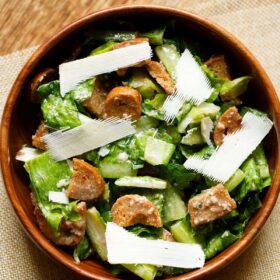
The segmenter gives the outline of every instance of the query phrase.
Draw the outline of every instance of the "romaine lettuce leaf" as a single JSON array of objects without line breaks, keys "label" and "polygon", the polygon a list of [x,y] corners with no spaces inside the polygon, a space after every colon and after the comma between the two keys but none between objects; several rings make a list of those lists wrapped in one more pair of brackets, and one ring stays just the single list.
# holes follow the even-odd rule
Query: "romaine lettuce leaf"
[{"label": "romaine lettuce leaf", "polygon": [[47,125],[55,129],[68,128],[73,128],[81,125],[81,121],[80,121],[77,108],[74,102],[69,99],[62,99],[60,96],[51,95],[43,100],[41,107],[44,119]]},{"label": "romaine lettuce leaf", "polygon": [[78,263],[82,260],[87,259],[89,255],[93,252],[93,250],[91,246],[88,238],[86,234],[81,241],[75,248],[73,254],[74,260]]},{"label": "romaine lettuce leaf", "polygon": [[170,163],[166,165],[161,165],[159,166],[160,170],[160,177],[168,181],[172,185],[176,188],[180,189],[181,190],[192,186],[190,183],[197,180],[200,176],[199,174],[193,171],[188,170],[183,166],[180,164],[174,163]]},{"label": "romaine lettuce leaf", "polygon": [[37,94],[41,94],[42,98],[46,98],[50,95],[60,96],[60,84],[59,80],[55,80],[41,85],[37,88],[36,93]]},{"label": "romaine lettuce leaf", "polygon": [[31,181],[31,186],[34,193],[39,206],[43,214],[54,232],[54,233],[58,233],[59,225],[62,219],[74,221],[80,220],[80,216],[77,212],[76,207],[77,201],[73,201],[66,205],[57,203],[50,202],[48,198],[48,193],[51,191],[55,191],[59,192],[62,190],[56,186],[60,180],[65,180],[69,181],[72,175],[72,173],[68,164],[67,161],[62,161],[58,162],[53,160],[48,152],[45,152],[37,157],[27,162],[26,162],[24,166],[28,173]]}]

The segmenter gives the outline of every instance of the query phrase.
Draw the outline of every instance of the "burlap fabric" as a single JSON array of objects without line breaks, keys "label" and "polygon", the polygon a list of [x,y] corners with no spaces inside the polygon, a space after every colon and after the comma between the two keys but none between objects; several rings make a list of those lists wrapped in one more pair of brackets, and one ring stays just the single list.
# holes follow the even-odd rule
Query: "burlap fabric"
[{"label": "burlap fabric", "polygon": [[[280,92],[280,82],[278,71],[280,64],[280,41],[279,37],[280,23],[280,1],[258,0],[243,1],[204,0],[200,1],[151,1],[155,4],[165,4],[180,7],[210,18],[223,26],[233,33],[247,45],[260,61],[270,76],[279,94]],[[28,238],[18,222],[6,195],[2,179],[0,177],[0,203],[1,207],[0,216],[1,231],[0,236],[0,279],[37,279],[74,279],[73,275],[61,266],[55,263],[43,254]],[[206,279],[212,280],[280,280],[280,253],[279,249],[280,215],[280,208],[278,203],[269,219],[253,245],[237,260],[221,271]],[[0,115],[10,88],[19,71],[35,48],[30,48],[0,58]],[[136,1],[138,5],[142,1]]]}]

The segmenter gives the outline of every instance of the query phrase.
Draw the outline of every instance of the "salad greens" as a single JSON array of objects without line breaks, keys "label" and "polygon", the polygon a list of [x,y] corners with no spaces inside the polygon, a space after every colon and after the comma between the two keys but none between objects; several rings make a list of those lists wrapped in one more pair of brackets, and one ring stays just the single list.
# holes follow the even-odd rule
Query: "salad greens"
[{"label": "salad greens", "polygon": [[51,203],[48,198],[48,193],[51,191],[60,191],[57,185],[58,185],[59,181],[64,180],[69,181],[71,177],[71,169],[66,161],[58,162],[54,161],[50,156],[48,152],[45,152],[37,157],[27,162],[26,162],[24,166],[29,175],[31,182],[32,189],[35,194],[38,204],[43,214],[46,218],[48,222],[54,233],[58,234],[59,226],[62,219],[74,221],[78,221],[80,219],[80,215],[77,212],[76,207],[77,201],[74,201],[66,205]]},{"label": "salad greens", "polygon": [[53,95],[48,95],[50,96],[43,100],[41,107],[44,119],[47,125],[55,129],[68,128],[73,128],[77,126],[81,125],[81,121],[80,121],[77,108],[74,102],[69,99],[62,99],[61,97]]},{"label": "salad greens", "polygon": [[[238,77],[232,80],[225,79],[207,64],[205,58],[202,45],[196,40],[173,35],[174,23],[167,25],[159,25],[150,30],[138,28],[131,22],[118,22],[115,30],[97,30],[88,32],[86,40],[81,46],[82,57],[102,54],[120,46],[119,43],[135,44],[135,39],[147,38],[155,54],[152,60],[160,64],[160,73],[151,73],[144,63],[130,67],[121,72],[99,75],[98,79],[107,92],[103,95],[99,92],[95,76],[81,83],[63,97],[60,94],[60,85],[58,79],[38,86],[34,94],[41,96],[41,110],[45,128],[49,131],[74,128],[82,124],[84,118],[107,118],[105,111],[110,90],[117,86],[123,89],[127,87],[136,90],[140,101],[136,103],[127,96],[128,104],[140,110],[141,116],[133,121],[136,129],[135,134],[78,156],[74,161],[79,161],[85,168],[80,170],[73,163],[73,159],[58,162],[52,159],[48,151],[43,152],[36,157],[24,163],[24,167],[28,173],[31,183],[31,189],[43,217],[55,236],[59,236],[63,222],[79,231],[79,237],[77,241],[69,232],[68,238],[73,239],[74,244],[73,255],[77,263],[93,256],[107,262],[107,252],[105,236],[107,222],[117,222],[113,209],[119,200],[128,196],[144,198],[155,206],[161,225],[157,226],[143,222],[129,225],[126,229],[139,237],[151,239],[161,239],[166,230],[173,242],[194,243],[201,245],[207,260],[212,258],[237,240],[241,238],[247,224],[252,216],[260,207],[263,190],[271,184],[271,177],[263,143],[261,143],[224,185],[226,191],[236,204],[236,208],[208,222],[193,226],[191,218],[193,214],[188,201],[219,184],[200,174],[186,169],[183,164],[187,158],[194,155],[207,160],[217,147],[215,139],[215,129],[222,115],[235,105],[242,118],[248,110],[257,115],[265,114],[253,108],[242,106],[241,98],[250,88],[250,76]],[[189,48],[195,56],[197,62],[208,78],[214,90],[209,99],[198,105],[185,102],[172,124],[165,122],[162,107],[167,97],[165,82],[174,86],[176,65],[185,48]],[[148,264],[109,265],[113,273],[132,273],[145,280],[152,280],[156,277],[180,274],[189,270],[170,267],[158,267]],[[74,186],[84,194],[88,184],[92,189],[101,188],[100,195],[93,200],[85,200],[87,207],[83,212],[79,212],[77,206],[81,199],[73,199],[69,197],[69,203],[52,202],[49,198],[49,192],[55,192],[66,196],[69,185]],[[93,97],[100,113],[96,115],[89,102]],[[123,99],[116,99],[115,106],[123,109]],[[32,139],[43,141],[42,135],[37,132]],[[203,208],[202,204],[197,204],[197,210]],[[75,228],[75,222],[80,222],[79,228]],[[214,204],[217,197],[213,197]],[[133,208],[134,202],[129,205]]]}]

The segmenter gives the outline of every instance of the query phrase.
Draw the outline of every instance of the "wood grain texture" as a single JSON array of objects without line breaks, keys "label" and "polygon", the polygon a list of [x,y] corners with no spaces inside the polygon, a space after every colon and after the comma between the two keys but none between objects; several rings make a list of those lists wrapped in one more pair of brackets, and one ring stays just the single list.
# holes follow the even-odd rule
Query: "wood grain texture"
[{"label": "wood grain texture", "polygon": [[[225,8],[229,9],[236,6],[236,1],[229,0],[225,0],[222,8],[219,1],[211,0],[114,0],[54,0],[50,1],[44,0],[0,0],[0,55],[4,55],[14,51],[40,44],[44,42],[60,29],[70,23],[81,17],[98,10],[114,6],[134,4],[154,4],[172,6],[196,12],[201,11],[204,16],[212,16],[218,10]],[[265,5],[274,3],[279,3],[279,0],[255,0],[256,6]],[[246,2],[241,4],[246,7]]]}]

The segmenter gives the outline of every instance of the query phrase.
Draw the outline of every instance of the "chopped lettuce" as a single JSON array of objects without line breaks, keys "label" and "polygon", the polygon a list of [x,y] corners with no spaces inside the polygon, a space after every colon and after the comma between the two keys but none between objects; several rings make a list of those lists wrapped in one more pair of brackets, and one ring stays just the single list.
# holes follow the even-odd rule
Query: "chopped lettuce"
[{"label": "chopped lettuce", "polygon": [[109,41],[103,44],[91,51],[89,55],[91,56],[100,54],[105,53],[112,50],[113,47],[116,43],[113,41]]},{"label": "chopped lettuce", "polygon": [[146,226],[142,225],[139,224],[128,228],[128,232],[129,231],[140,237],[150,239],[160,239],[160,238],[162,234],[163,229],[162,228],[158,228],[150,226]]},{"label": "chopped lettuce", "polygon": [[182,198],[180,194],[173,186],[169,185],[168,186],[165,191],[164,215],[164,224],[169,224],[169,223],[174,221],[179,220],[185,217],[187,213],[187,209],[185,203]]},{"label": "chopped lettuce", "polygon": [[86,222],[86,231],[89,237],[89,240],[99,256],[103,261],[107,260],[107,250],[105,237],[106,225],[101,216],[99,212],[94,206],[87,211]]},{"label": "chopped lettuce", "polygon": [[136,121],[135,125],[137,132],[139,132],[147,130],[151,128],[155,128],[159,125],[159,121],[157,119],[144,115],[142,116],[141,116],[139,120]]},{"label": "chopped lettuce", "polygon": [[164,141],[171,144],[173,141],[172,137],[162,128],[149,128],[151,129],[144,130],[135,134],[133,139],[135,140],[131,143],[131,149],[133,149],[139,152],[140,153],[136,155],[140,157],[140,158],[144,160],[144,154],[146,147],[148,138],[151,137]]},{"label": "chopped lettuce", "polygon": [[95,80],[95,78],[93,78],[85,81],[78,85],[72,90],[68,93],[67,97],[69,98],[69,97],[73,100],[79,103],[81,103],[90,98],[93,92]]},{"label": "chopped lettuce", "polygon": [[238,97],[246,91],[248,86],[249,81],[253,78],[249,76],[244,76],[239,78],[238,78],[231,81],[225,81],[221,87],[220,90],[220,96],[226,100],[232,100]]},{"label": "chopped lettuce", "polygon": [[155,266],[147,264],[123,264],[123,265],[125,268],[141,278],[145,280],[152,280],[155,278],[157,271],[158,268]]},{"label": "chopped lettuce", "polygon": [[262,179],[262,183],[259,187],[259,190],[261,190],[266,187],[270,185],[272,181],[269,169],[269,167],[264,151],[263,146],[260,144],[253,153],[252,155],[258,167],[260,176]]},{"label": "chopped lettuce", "polygon": [[55,80],[48,83],[43,84],[38,87],[35,94],[40,94],[42,98],[46,98],[50,95],[60,96],[60,82],[57,80]]},{"label": "chopped lettuce", "polygon": [[225,230],[223,233],[219,234],[218,234],[212,238],[210,240],[207,245],[204,249],[204,251],[206,259],[212,258],[214,256],[218,253],[226,248],[234,242],[239,239],[239,237],[233,234],[228,230]]},{"label": "chopped lettuce", "polygon": [[141,37],[147,37],[149,39],[149,43],[152,45],[162,45],[163,43],[163,38],[165,31],[166,27],[167,26],[163,25],[159,27],[140,34]]},{"label": "chopped lettuce", "polygon": [[69,99],[62,99],[60,96],[51,95],[43,100],[41,107],[44,119],[47,125],[55,129],[69,128],[73,128],[82,125],[78,114],[78,110],[74,102]]},{"label": "chopped lettuce", "polygon": [[146,99],[142,105],[142,112],[146,115],[154,118],[160,120],[164,120],[164,115],[162,109],[161,109],[164,102],[167,96],[165,95],[167,94],[157,93],[154,98],[150,100],[148,99]]},{"label": "chopped lettuce", "polygon": [[230,193],[232,191],[244,180],[245,176],[244,172],[240,169],[237,169],[236,171],[229,179],[225,184],[225,186]]},{"label": "chopped lettuce", "polygon": [[38,204],[43,214],[47,220],[52,229],[54,233],[58,234],[59,225],[62,219],[66,220],[75,221],[80,220],[80,216],[77,212],[76,207],[77,201],[69,202],[71,203],[65,205],[57,203],[51,203],[48,198],[49,191],[60,191],[62,190],[56,186],[60,180],[65,180],[69,181],[71,177],[71,171],[67,161],[63,161],[57,162],[53,160],[48,152],[45,152],[37,157],[27,162],[26,162],[24,166],[28,173],[31,181],[31,186],[36,198]]},{"label": "chopped lettuce", "polygon": [[258,193],[252,193],[252,194],[245,198],[240,207],[239,214],[240,212],[240,218],[239,216],[240,221],[244,223],[245,226],[251,217],[256,211],[257,210],[262,207],[262,203],[261,201]]},{"label": "chopped lettuce", "polygon": [[128,80],[128,84],[129,86],[138,90],[144,99],[151,99],[157,94],[164,94],[165,96],[164,92],[161,88],[149,75],[144,69],[140,69],[136,68],[132,70],[130,79]]},{"label": "chopped lettuce", "polygon": [[177,49],[175,45],[171,44],[164,44],[155,48],[155,51],[161,62],[162,62],[170,76],[173,78],[174,78],[175,74],[175,68],[179,59],[180,59],[180,54]]},{"label": "chopped lettuce", "polygon": [[199,127],[195,127],[188,130],[186,135],[182,138],[181,143],[187,145],[191,146],[196,145],[200,145],[205,143],[205,139],[203,137],[201,133],[201,131]]},{"label": "chopped lettuce", "polygon": [[87,235],[85,235],[78,245],[75,248],[73,254],[74,260],[78,263],[82,260],[86,259],[91,255],[93,251],[88,238]]},{"label": "chopped lettuce", "polygon": [[166,180],[170,182],[169,183],[180,190],[191,187],[191,182],[196,181],[200,176],[199,174],[193,171],[188,170],[183,166],[180,164],[174,163],[170,163],[166,165],[160,165],[160,177]]},{"label": "chopped lettuce", "polygon": [[180,220],[173,224],[170,228],[172,234],[177,242],[188,243],[198,243],[195,237],[195,232],[190,223],[189,217],[187,217]]},{"label": "chopped lettuce", "polygon": [[175,150],[176,146],[173,144],[168,143],[164,141],[157,139],[153,137],[148,137],[147,140],[145,149],[144,156],[145,161],[152,165],[156,165],[167,164],[170,160]]},{"label": "chopped lettuce", "polygon": [[241,169],[245,175],[245,177],[241,185],[236,188],[236,193],[234,197],[235,200],[239,203],[243,202],[242,201],[249,192],[254,191],[258,191],[260,187],[261,185],[262,187],[262,180],[260,176],[259,169],[254,159],[255,158],[250,157],[242,164]]},{"label": "chopped lettuce", "polygon": [[136,176],[138,170],[134,169],[133,170],[133,165],[131,161],[121,161],[114,157],[107,157],[100,161],[99,168],[101,173],[104,178],[120,178],[126,176]]}]

